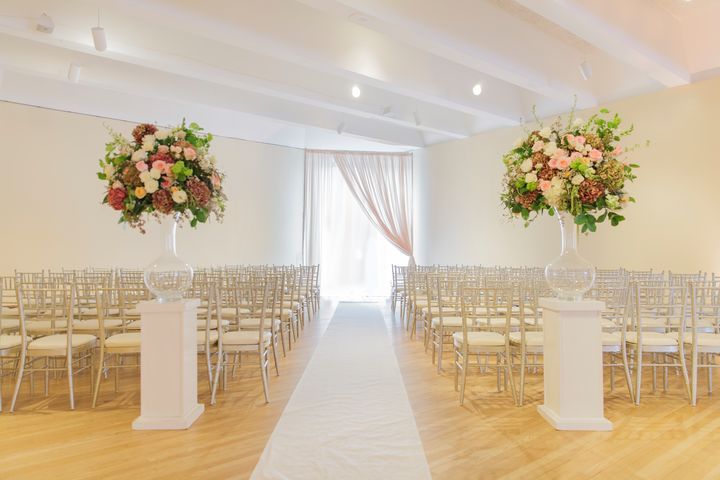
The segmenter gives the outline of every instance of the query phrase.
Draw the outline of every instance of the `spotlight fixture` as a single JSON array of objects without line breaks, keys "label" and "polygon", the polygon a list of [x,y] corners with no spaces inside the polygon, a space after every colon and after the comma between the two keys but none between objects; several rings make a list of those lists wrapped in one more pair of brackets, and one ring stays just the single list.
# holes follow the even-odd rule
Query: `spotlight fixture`
[{"label": "spotlight fixture", "polygon": [[482,85],[479,83],[477,83],[473,86],[472,91],[473,95],[478,96],[482,93]]},{"label": "spotlight fixture", "polygon": [[55,25],[51,17],[44,13],[38,17],[36,25],[36,30],[40,32],[50,34],[54,32]]},{"label": "spotlight fixture", "polygon": [[73,83],[78,83],[79,81],[82,67],[81,66],[74,63],[70,63],[70,64],[67,76],[68,80],[72,82]]},{"label": "spotlight fixture", "polygon": [[393,107],[390,105],[383,108],[383,115],[386,116],[387,116],[391,115],[393,111]]},{"label": "spotlight fixture", "polygon": [[98,9],[98,23],[96,27],[91,28],[94,46],[97,51],[105,51],[107,48],[107,41],[105,32],[103,27],[100,26],[100,12]]},{"label": "spotlight fixture", "polygon": [[345,122],[341,122],[338,126],[337,129],[337,133],[341,136],[345,128]]},{"label": "spotlight fixture", "polygon": [[361,95],[361,90],[358,85],[353,85],[351,89],[351,93],[354,98],[359,98]]},{"label": "spotlight fixture", "polygon": [[592,68],[590,64],[586,61],[584,61],[580,64],[579,68],[581,75],[584,80],[589,80],[592,75]]}]

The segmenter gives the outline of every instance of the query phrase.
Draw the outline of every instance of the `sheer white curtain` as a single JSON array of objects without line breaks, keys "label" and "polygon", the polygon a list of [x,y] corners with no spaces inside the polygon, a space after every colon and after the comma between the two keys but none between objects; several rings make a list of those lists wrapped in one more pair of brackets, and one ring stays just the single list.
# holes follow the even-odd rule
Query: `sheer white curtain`
[{"label": "sheer white curtain", "polygon": [[[407,252],[412,253],[411,197],[411,156],[406,154],[401,155],[404,164],[402,174],[406,176],[401,189],[403,196],[401,200],[391,198],[397,188],[383,184],[376,188],[368,173],[359,175],[358,184],[354,180],[355,172],[347,172],[350,152],[316,151],[308,150],[306,154],[305,173],[305,192],[303,238],[303,255],[305,264],[321,264],[321,278],[324,294],[356,297],[387,295],[390,287],[390,264],[408,263]],[[403,214],[407,224],[403,228],[394,220],[385,225],[388,218],[387,208],[398,205],[407,206]],[[388,167],[380,168],[369,166],[384,175],[383,183],[394,182],[399,176]],[[370,193],[383,190],[381,197],[382,206],[371,205]],[[361,153],[357,157],[362,163],[370,155],[379,155],[383,162],[385,154],[373,154]],[[339,155],[343,156],[342,167],[337,160]],[[393,238],[385,238],[388,230]],[[361,165],[356,171],[364,171]]]}]

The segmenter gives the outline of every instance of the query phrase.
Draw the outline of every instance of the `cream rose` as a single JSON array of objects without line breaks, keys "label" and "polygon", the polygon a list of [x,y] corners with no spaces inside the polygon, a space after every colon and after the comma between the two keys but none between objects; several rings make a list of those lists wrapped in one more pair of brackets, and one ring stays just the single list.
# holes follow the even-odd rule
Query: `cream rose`
[{"label": "cream rose", "polygon": [[172,193],[172,197],[174,202],[179,204],[184,203],[187,201],[187,194],[185,191],[181,190],[177,190]]}]

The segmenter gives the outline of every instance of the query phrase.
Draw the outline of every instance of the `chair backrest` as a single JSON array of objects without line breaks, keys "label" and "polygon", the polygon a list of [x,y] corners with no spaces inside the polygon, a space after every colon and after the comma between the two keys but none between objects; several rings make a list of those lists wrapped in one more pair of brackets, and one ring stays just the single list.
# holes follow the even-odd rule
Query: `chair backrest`
[{"label": "chair backrest", "polygon": [[[506,287],[492,286],[476,286],[463,282],[460,293],[463,342],[464,349],[468,344],[468,331],[492,331],[504,334],[507,342],[508,338],[507,334],[510,330],[511,300],[512,295],[508,292]],[[506,320],[500,324],[491,320],[500,318]]]},{"label": "chair backrest", "polygon": [[24,343],[28,338],[28,323],[34,321],[46,321],[48,325],[33,331],[33,334],[49,335],[61,333],[66,333],[68,340],[68,349],[71,349],[71,340],[73,329],[73,313],[75,301],[75,287],[66,285],[46,287],[29,287],[19,283],[16,290],[20,317],[20,333]]}]

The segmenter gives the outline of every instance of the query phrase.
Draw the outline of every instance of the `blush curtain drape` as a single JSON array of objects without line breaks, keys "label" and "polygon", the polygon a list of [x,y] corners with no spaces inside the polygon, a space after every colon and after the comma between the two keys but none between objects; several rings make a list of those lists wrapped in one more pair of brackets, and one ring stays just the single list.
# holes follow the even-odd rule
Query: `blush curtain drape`
[{"label": "blush curtain drape", "polygon": [[412,211],[413,202],[412,179],[412,153],[359,152],[316,150],[306,150],[305,161],[305,195],[303,237],[303,252],[304,260],[308,265],[317,262],[322,246],[322,237],[319,230],[318,220],[322,218],[323,204],[323,192],[328,189],[330,170],[334,164],[338,167],[347,186],[360,207],[374,227],[389,241],[410,258],[410,264],[414,265]]}]

